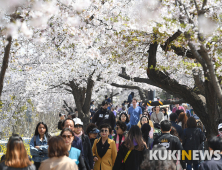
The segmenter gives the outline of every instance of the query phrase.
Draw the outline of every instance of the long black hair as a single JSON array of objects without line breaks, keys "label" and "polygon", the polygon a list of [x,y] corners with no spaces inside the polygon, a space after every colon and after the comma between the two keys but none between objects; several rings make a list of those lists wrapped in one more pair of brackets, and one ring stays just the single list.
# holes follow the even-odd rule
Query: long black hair
[{"label": "long black hair", "polygon": [[45,134],[47,138],[51,136],[48,134],[48,129],[47,125],[43,122],[39,122],[36,127],[35,132],[35,134],[33,135],[38,136],[39,135],[38,128],[41,124],[45,126],[44,127],[46,128],[46,130]]},{"label": "long black hair", "polygon": [[123,112],[120,113],[119,119],[121,122],[121,116],[123,113],[126,117],[126,121],[124,122],[129,123],[129,119],[127,113],[123,111]]}]

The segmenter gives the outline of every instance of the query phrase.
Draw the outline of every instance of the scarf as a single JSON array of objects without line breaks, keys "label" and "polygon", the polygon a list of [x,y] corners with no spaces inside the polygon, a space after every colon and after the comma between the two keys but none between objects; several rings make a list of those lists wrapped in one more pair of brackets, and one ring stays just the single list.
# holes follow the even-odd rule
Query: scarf
[{"label": "scarf", "polygon": [[117,135],[116,139],[116,143],[117,153],[119,150],[119,146],[124,142],[125,138],[125,137],[126,136],[122,135],[121,136],[122,136],[121,143],[119,143],[120,141],[120,135],[118,134]]},{"label": "scarf", "polygon": [[78,134],[74,133],[74,135],[80,138],[82,136],[83,132],[82,131]]},{"label": "scarf", "polygon": [[222,132],[218,130],[218,134],[221,138],[222,136]]}]

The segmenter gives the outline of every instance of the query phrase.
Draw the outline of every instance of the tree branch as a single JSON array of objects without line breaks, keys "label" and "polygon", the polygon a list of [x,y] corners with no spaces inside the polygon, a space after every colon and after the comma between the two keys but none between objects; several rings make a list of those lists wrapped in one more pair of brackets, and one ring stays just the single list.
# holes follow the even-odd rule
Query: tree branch
[{"label": "tree branch", "polygon": [[5,48],[4,53],[3,63],[1,68],[0,79],[0,98],[1,98],[3,87],[4,79],[6,71],[8,67],[9,58],[10,54],[11,45],[12,41],[12,37],[10,35],[7,39],[8,43]]}]

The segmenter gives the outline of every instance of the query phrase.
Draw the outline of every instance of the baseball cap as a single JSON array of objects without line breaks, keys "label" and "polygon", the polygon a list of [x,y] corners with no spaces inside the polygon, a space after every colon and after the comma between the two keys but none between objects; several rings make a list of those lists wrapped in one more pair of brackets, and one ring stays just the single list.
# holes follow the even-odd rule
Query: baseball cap
[{"label": "baseball cap", "polygon": [[83,125],[83,123],[80,118],[74,118],[73,120],[75,123],[75,125],[80,124],[78,125]]},{"label": "baseball cap", "polygon": [[89,133],[95,133],[93,134],[97,133],[101,133],[100,132],[97,128],[93,128]]},{"label": "baseball cap", "polygon": [[218,129],[221,129],[222,128],[222,124],[221,122],[218,126]]}]

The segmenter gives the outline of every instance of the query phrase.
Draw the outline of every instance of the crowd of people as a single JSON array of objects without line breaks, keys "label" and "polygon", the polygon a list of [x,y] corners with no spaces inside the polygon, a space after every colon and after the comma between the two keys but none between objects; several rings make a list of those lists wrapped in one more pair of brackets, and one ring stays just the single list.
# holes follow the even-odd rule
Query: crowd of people
[{"label": "crowd of people", "polygon": [[[124,101],[121,107],[114,107],[109,97],[105,95],[105,99],[102,104],[97,110],[94,105],[94,101],[91,102],[90,110],[91,114],[90,123],[84,126],[83,121],[75,114],[70,114],[66,117],[60,114],[60,119],[58,127],[61,131],[59,136],[50,136],[47,125],[43,122],[39,122],[36,127],[34,135],[30,142],[30,150],[32,157],[31,159],[27,153],[21,137],[15,134],[10,137],[7,146],[7,153],[1,157],[0,170],[64,170],[68,169],[73,170],[180,170],[184,169],[191,170],[222,170],[222,156],[220,160],[189,160],[185,159],[171,160],[150,160],[150,150],[154,151],[157,150],[162,152],[166,151],[199,150],[219,150],[222,155],[222,124],[218,124],[218,135],[207,140],[205,135],[206,131],[199,117],[189,110],[187,105],[180,106],[178,103],[170,112],[170,107],[164,107],[156,106],[151,108],[134,98],[133,91],[129,96],[127,101]],[[85,131],[82,127],[86,127]]]}]

